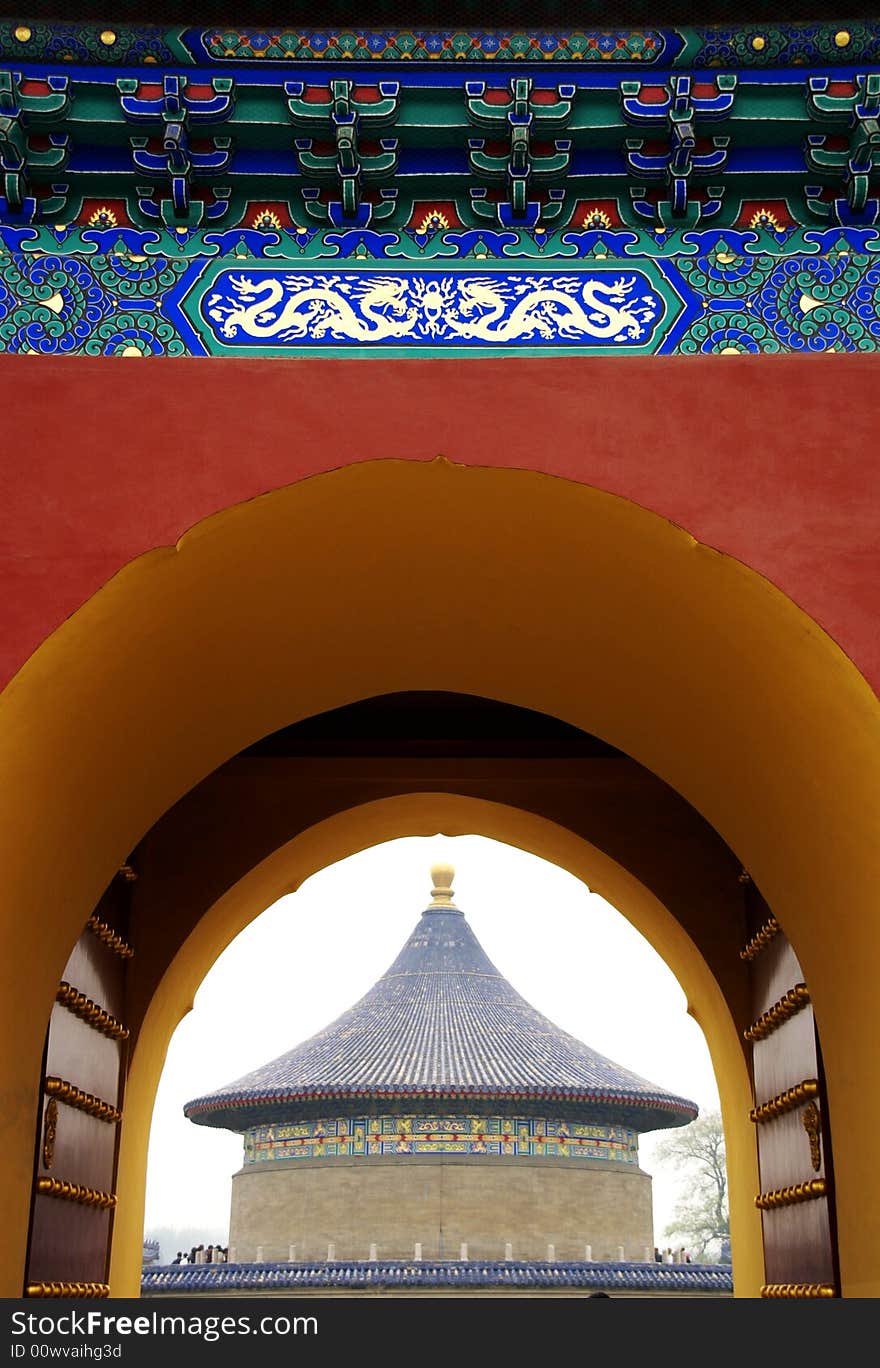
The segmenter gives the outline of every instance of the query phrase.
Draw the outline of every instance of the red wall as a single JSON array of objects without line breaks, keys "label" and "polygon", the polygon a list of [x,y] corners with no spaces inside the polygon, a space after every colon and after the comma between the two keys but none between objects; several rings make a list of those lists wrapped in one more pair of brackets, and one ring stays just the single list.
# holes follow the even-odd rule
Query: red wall
[{"label": "red wall", "polygon": [[387,457],[429,459],[439,454],[464,463],[533,468],[577,480],[632,499],[683,526],[697,539],[744,561],[774,582],[830,633],[876,687],[880,678],[880,488],[876,418],[880,357],[844,356],[421,360],[108,360],[100,358],[0,357],[0,683],[5,682],[44,638],[125,563],[152,546],[174,543],[187,527],[219,509],[314,473],[358,461]]}]

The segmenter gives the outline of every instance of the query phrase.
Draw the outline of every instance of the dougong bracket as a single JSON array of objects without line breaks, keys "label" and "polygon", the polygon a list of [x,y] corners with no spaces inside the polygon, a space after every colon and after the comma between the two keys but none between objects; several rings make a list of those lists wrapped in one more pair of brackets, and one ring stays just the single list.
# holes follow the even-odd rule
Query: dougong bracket
[{"label": "dougong bracket", "polygon": [[147,218],[160,220],[170,226],[193,226],[204,220],[217,220],[226,213],[230,193],[229,189],[212,186],[212,200],[193,200],[193,181],[195,177],[211,177],[228,169],[231,158],[232,139],[226,135],[203,138],[205,145],[195,150],[191,142],[191,128],[201,132],[205,126],[223,122],[231,117],[235,103],[233,78],[217,76],[211,80],[211,96],[197,96],[187,93],[187,77],[167,74],[163,79],[161,95],[144,95],[142,83],[136,78],[119,78],[116,82],[125,119],[138,124],[162,123],[160,140],[143,136],[130,137],[134,170],[170,183],[170,199],[157,200],[149,187],[138,187],[139,207]]},{"label": "dougong bracket", "polygon": [[[309,134],[294,140],[298,168],[303,178],[319,182],[302,190],[305,209],[313,217],[329,220],[335,226],[366,226],[393,213],[397,191],[388,184],[398,170],[398,138],[381,136],[371,150],[364,150],[370,136],[393,124],[399,112],[399,82],[379,82],[375,99],[355,97],[353,81],[340,78],[329,83],[330,102],[309,100],[304,82],[285,81],[288,109],[295,125]],[[334,185],[339,198],[326,201],[321,199],[321,183]],[[371,203],[363,197],[366,187],[379,187],[378,201]],[[334,150],[325,152],[314,149],[322,133]]]},{"label": "dougong bracket", "polygon": [[[554,99],[538,102],[531,77],[518,77],[509,81],[510,100],[504,104],[488,100],[486,82],[467,81],[465,91],[469,122],[490,134],[489,138],[473,138],[468,141],[470,169],[486,181],[507,184],[507,200],[494,203],[488,200],[485,188],[477,187],[471,190],[472,209],[480,218],[496,217],[503,227],[532,226],[558,218],[564,203],[564,180],[570,166],[572,141],[552,136],[566,127],[571,115],[576,87],[572,85],[559,85]],[[530,197],[534,187],[542,183],[549,186],[545,202]],[[487,142],[507,141],[507,153],[498,153],[486,151]],[[540,139],[552,141],[552,151],[536,152],[535,143]]]},{"label": "dougong bracket", "polygon": [[649,101],[641,98],[647,84],[639,80],[623,80],[620,87],[623,116],[628,124],[642,127],[651,132],[653,141],[662,134],[668,146],[662,151],[646,150],[647,138],[628,138],[624,144],[628,172],[651,182],[661,182],[666,188],[668,197],[653,203],[646,198],[647,192],[642,186],[630,189],[634,208],[640,216],[659,220],[661,227],[671,222],[693,224],[718,212],[723,191],[710,188],[705,199],[697,200],[693,193],[693,179],[721,173],[727,165],[729,136],[717,135],[707,140],[708,146],[701,150],[696,129],[697,121],[725,119],[732,113],[738,76],[729,73],[716,76],[713,94],[696,94],[691,74],[679,74],[663,89],[663,98]]},{"label": "dougong bracket", "polygon": [[845,197],[835,198],[831,203],[821,198],[822,187],[806,187],[808,207],[820,219],[831,219],[842,225],[875,223],[880,212],[879,198],[870,196],[871,182],[877,169],[876,159],[880,146],[880,72],[856,74],[851,94],[831,93],[831,82],[827,76],[814,76],[809,79],[808,105],[811,115],[818,120],[846,123],[849,145],[847,149],[828,147],[829,137],[823,133],[807,135],[805,154],[809,170],[824,174],[831,173],[844,181]]},{"label": "dougong bracket", "polygon": [[[0,178],[3,184],[0,199],[0,217],[29,222],[48,215],[57,216],[65,204],[67,185],[51,185],[52,196],[39,196],[33,177],[61,170],[68,164],[69,140],[67,133],[47,131],[47,126],[64,118],[69,109],[70,89],[67,77],[52,75],[40,81],[29,80],[26,84],[42,86],[40,93],[25,90],[21,72],[5,69],[0,71]],[[37,145],[32,135],[41,138],[41,145]]]}]

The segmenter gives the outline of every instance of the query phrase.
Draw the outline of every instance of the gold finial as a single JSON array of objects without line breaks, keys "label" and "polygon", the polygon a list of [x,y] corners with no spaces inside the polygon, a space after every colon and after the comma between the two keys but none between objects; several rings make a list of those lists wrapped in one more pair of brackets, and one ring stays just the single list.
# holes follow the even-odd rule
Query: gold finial
[{"label": "gold finial", "polygon": [[446,908],[457,910],[454,903],[452,885],[455,873],[454,867],[450,864],[439,863],[431,867],[432,889],[432,898],[431,907]]}]

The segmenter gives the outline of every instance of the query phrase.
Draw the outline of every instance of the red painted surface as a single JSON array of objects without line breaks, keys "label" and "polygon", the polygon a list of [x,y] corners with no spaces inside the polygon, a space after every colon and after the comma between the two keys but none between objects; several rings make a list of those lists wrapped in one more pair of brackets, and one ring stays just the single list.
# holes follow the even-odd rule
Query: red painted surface
[{"label": "red painted surface", "polygon": [[461,463],[532,468],[577,480],[631,499],[682,525],[698,540],[741,559],[775,583],[831,634],[876,687],[880,679],[880,501],[876,418],[880,357],[762,357],[696,358],[381,360],[125,360],[13,357],[0,358],[0,598],[2,617],[0,680],[5,682],[42,640],[120,567],[149,548],[174,543],[189,526],[223,508],[306,476],[353,462],[390,457],[428,460],[440,454]]}]

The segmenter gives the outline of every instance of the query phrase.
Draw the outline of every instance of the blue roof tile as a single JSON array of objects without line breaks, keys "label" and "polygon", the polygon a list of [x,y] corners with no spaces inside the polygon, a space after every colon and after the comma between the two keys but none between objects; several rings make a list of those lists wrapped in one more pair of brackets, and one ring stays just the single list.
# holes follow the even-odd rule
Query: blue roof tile
[{"label": "blue roof tile", "polygon": [[547,1019],[522,998],[491,962],[461,912],[447,898],[447,905],[432,905],[424,913],[393,964],[364,997],[330,1025],[286,1053],[215,1092],[187,1103],[184,1113],[194,1122],[241,1131],[270,1120],[289,1119],[302,1104],[326,1103],[339,1112],[352,1103],[362,1110],[372,1100],[402,1099],[446,1106],[451,1102],[494,1100],[505,1104],[558,1105],[568,1114],[625,1124],[641,1131],[686,1124],[698,1113],[694,1103],[668,1093],[600,1055]]},{"label": "blue roof tile", "polygon": [[192,1293],[199,1294],[297,1289],[476,1288],[562,1288],[625,1292],[731,1295],[732,1273],[730,1265],[671,1264],[623,1262],[427,1261],[378,1261],[338,1262],[177,1265],[149,1269],[143,1273],[141,1287],[143,1295]]}]

